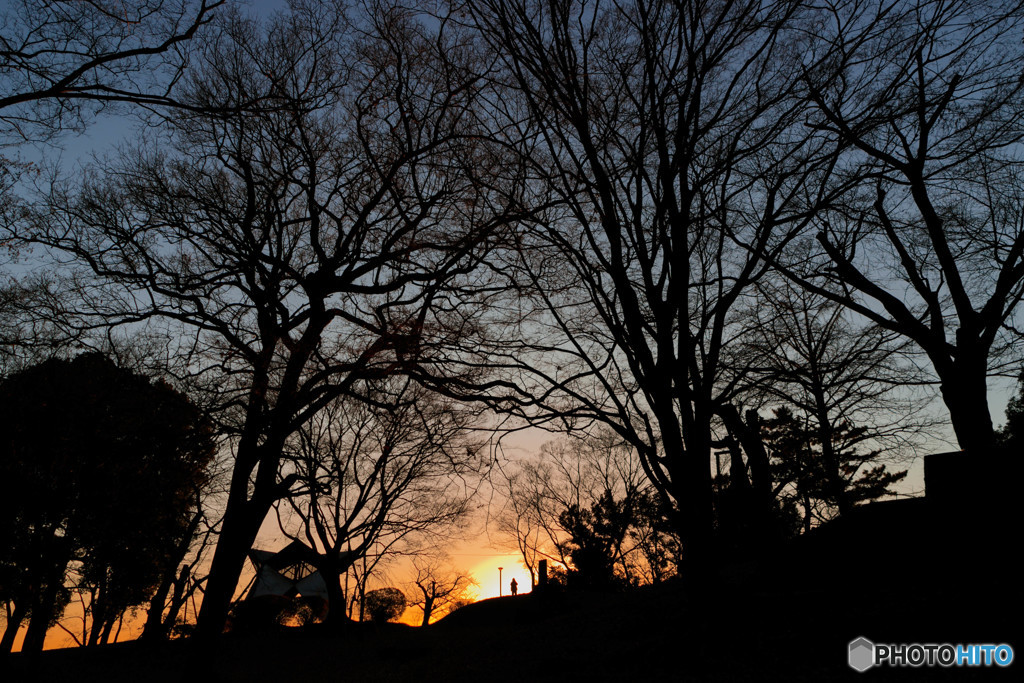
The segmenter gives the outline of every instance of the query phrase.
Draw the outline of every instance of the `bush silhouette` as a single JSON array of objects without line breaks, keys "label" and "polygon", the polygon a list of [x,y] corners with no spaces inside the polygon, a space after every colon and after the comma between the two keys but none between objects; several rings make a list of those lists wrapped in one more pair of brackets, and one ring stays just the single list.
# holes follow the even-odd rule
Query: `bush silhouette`
[{"label": "bush silhouette", "polygon": [[398,619],[404,613],[406,606],[406,598],[403,592],[396,588],[390,587],[371,591],[366,594],[365,601],[364,619],[378,623],[382,623]]}]

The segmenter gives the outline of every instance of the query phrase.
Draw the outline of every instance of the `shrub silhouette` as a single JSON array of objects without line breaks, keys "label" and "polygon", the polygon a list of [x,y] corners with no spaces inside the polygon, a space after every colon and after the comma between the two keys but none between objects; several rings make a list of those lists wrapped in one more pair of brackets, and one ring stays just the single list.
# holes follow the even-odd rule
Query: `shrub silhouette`
[{"label": "shrub silhouette", "polygon": [[390,587],[371,591],[366,594],[365,600],[364,619],[378,623],[383,623],[398,619],[404,613],[406,606],[406,598],[403,592],[396,588]]}]

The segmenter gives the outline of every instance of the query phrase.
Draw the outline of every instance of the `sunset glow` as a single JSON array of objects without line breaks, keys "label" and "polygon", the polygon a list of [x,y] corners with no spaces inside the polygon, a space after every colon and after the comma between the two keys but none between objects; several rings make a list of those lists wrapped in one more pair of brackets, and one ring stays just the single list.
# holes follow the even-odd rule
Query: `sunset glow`
[{"label": "sunset glow", "polygon": [[1024,602],[1014,538],[1021,536],[1024,420],[1024,0],[558,0],[0,0],[0,484],[0,681],[328,680],[417,682],[842,680],[873,667],[945,667],[1010,665]]},{"label": "sunset glow", "polygon": [[[479,585],[478,592],[478,600],[510,595],[510,583],[514,578],[518,584],[519,595],[530,592],[531,585],[529,572],[523,567],[521,560],[514,555],[504,555],[484,558],[470,570]],[[501,588],[499,592],[499,567],[502,567],[501,576]]]}]

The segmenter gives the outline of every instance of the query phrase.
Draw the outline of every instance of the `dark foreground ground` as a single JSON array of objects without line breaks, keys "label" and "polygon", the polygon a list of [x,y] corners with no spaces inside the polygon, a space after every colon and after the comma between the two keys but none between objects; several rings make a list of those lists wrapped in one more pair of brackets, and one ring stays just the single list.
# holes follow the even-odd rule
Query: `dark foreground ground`
[{"label": "dark foreground ground", "polygon": [[[678,584],[642,589],[629,593],[505,597],[479,602],[426,629],[392,625],[353,625],[340,632],[313,631],[230,637],[212,646],[181,641],[155,646],[127,643],[91,650],[50,651],[34,658],[16,655],[0,663],[0,681],[55,681],[415,681],[655,681],[1019,680],[1024,661],[1020,564],[1013,549],[1021,540],[1002,532],[967,538],[968,528],[920,533],[914,506],[904,506],[897,526],[890,510],[877,520],[870,515],[773,555],[731,564],[701,596],[686,595]],[[1007,668],[875,668],[859,674],[847,666],[847,643],[861,635],[875,642],[1008,643],[1014,647],[1017,661]]]}]

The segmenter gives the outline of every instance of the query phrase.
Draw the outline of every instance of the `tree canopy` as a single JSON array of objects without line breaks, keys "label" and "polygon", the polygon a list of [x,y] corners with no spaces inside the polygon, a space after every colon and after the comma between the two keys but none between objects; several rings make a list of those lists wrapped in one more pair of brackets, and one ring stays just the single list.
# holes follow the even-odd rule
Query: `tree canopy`
[{"label": "tree canopy", "polygon": [[1020,453],[1024,443],[1024,373],[1022,373],[1016,396],[1010,399],[1005,412],[1006,422],[998,433],[998,443],[1006,453]]},{"label": "tree canopy", "polygon": [[52,359],[38,364],[0,381],[0,413],[6,417],[0,448],[0,477],[13,491],[0,501],[0,591],[4,599],[14,603],[19,619],[10,619],[7,632],[12,640],[22,617],[32,615],[23,650],[41,649],[49,624],[60,614],[70,595],[67,584],[73,573],[78,588],[86,595],[93,622],[89,642],[97,642],[125,610],[146,601],[165,573],[175,569],[170,555],[187,526],[190,511],[214,451],[211,432],[199,410],[186,397],[164,382],[152,380],[121,368],[98,353],[69,360]]}]

